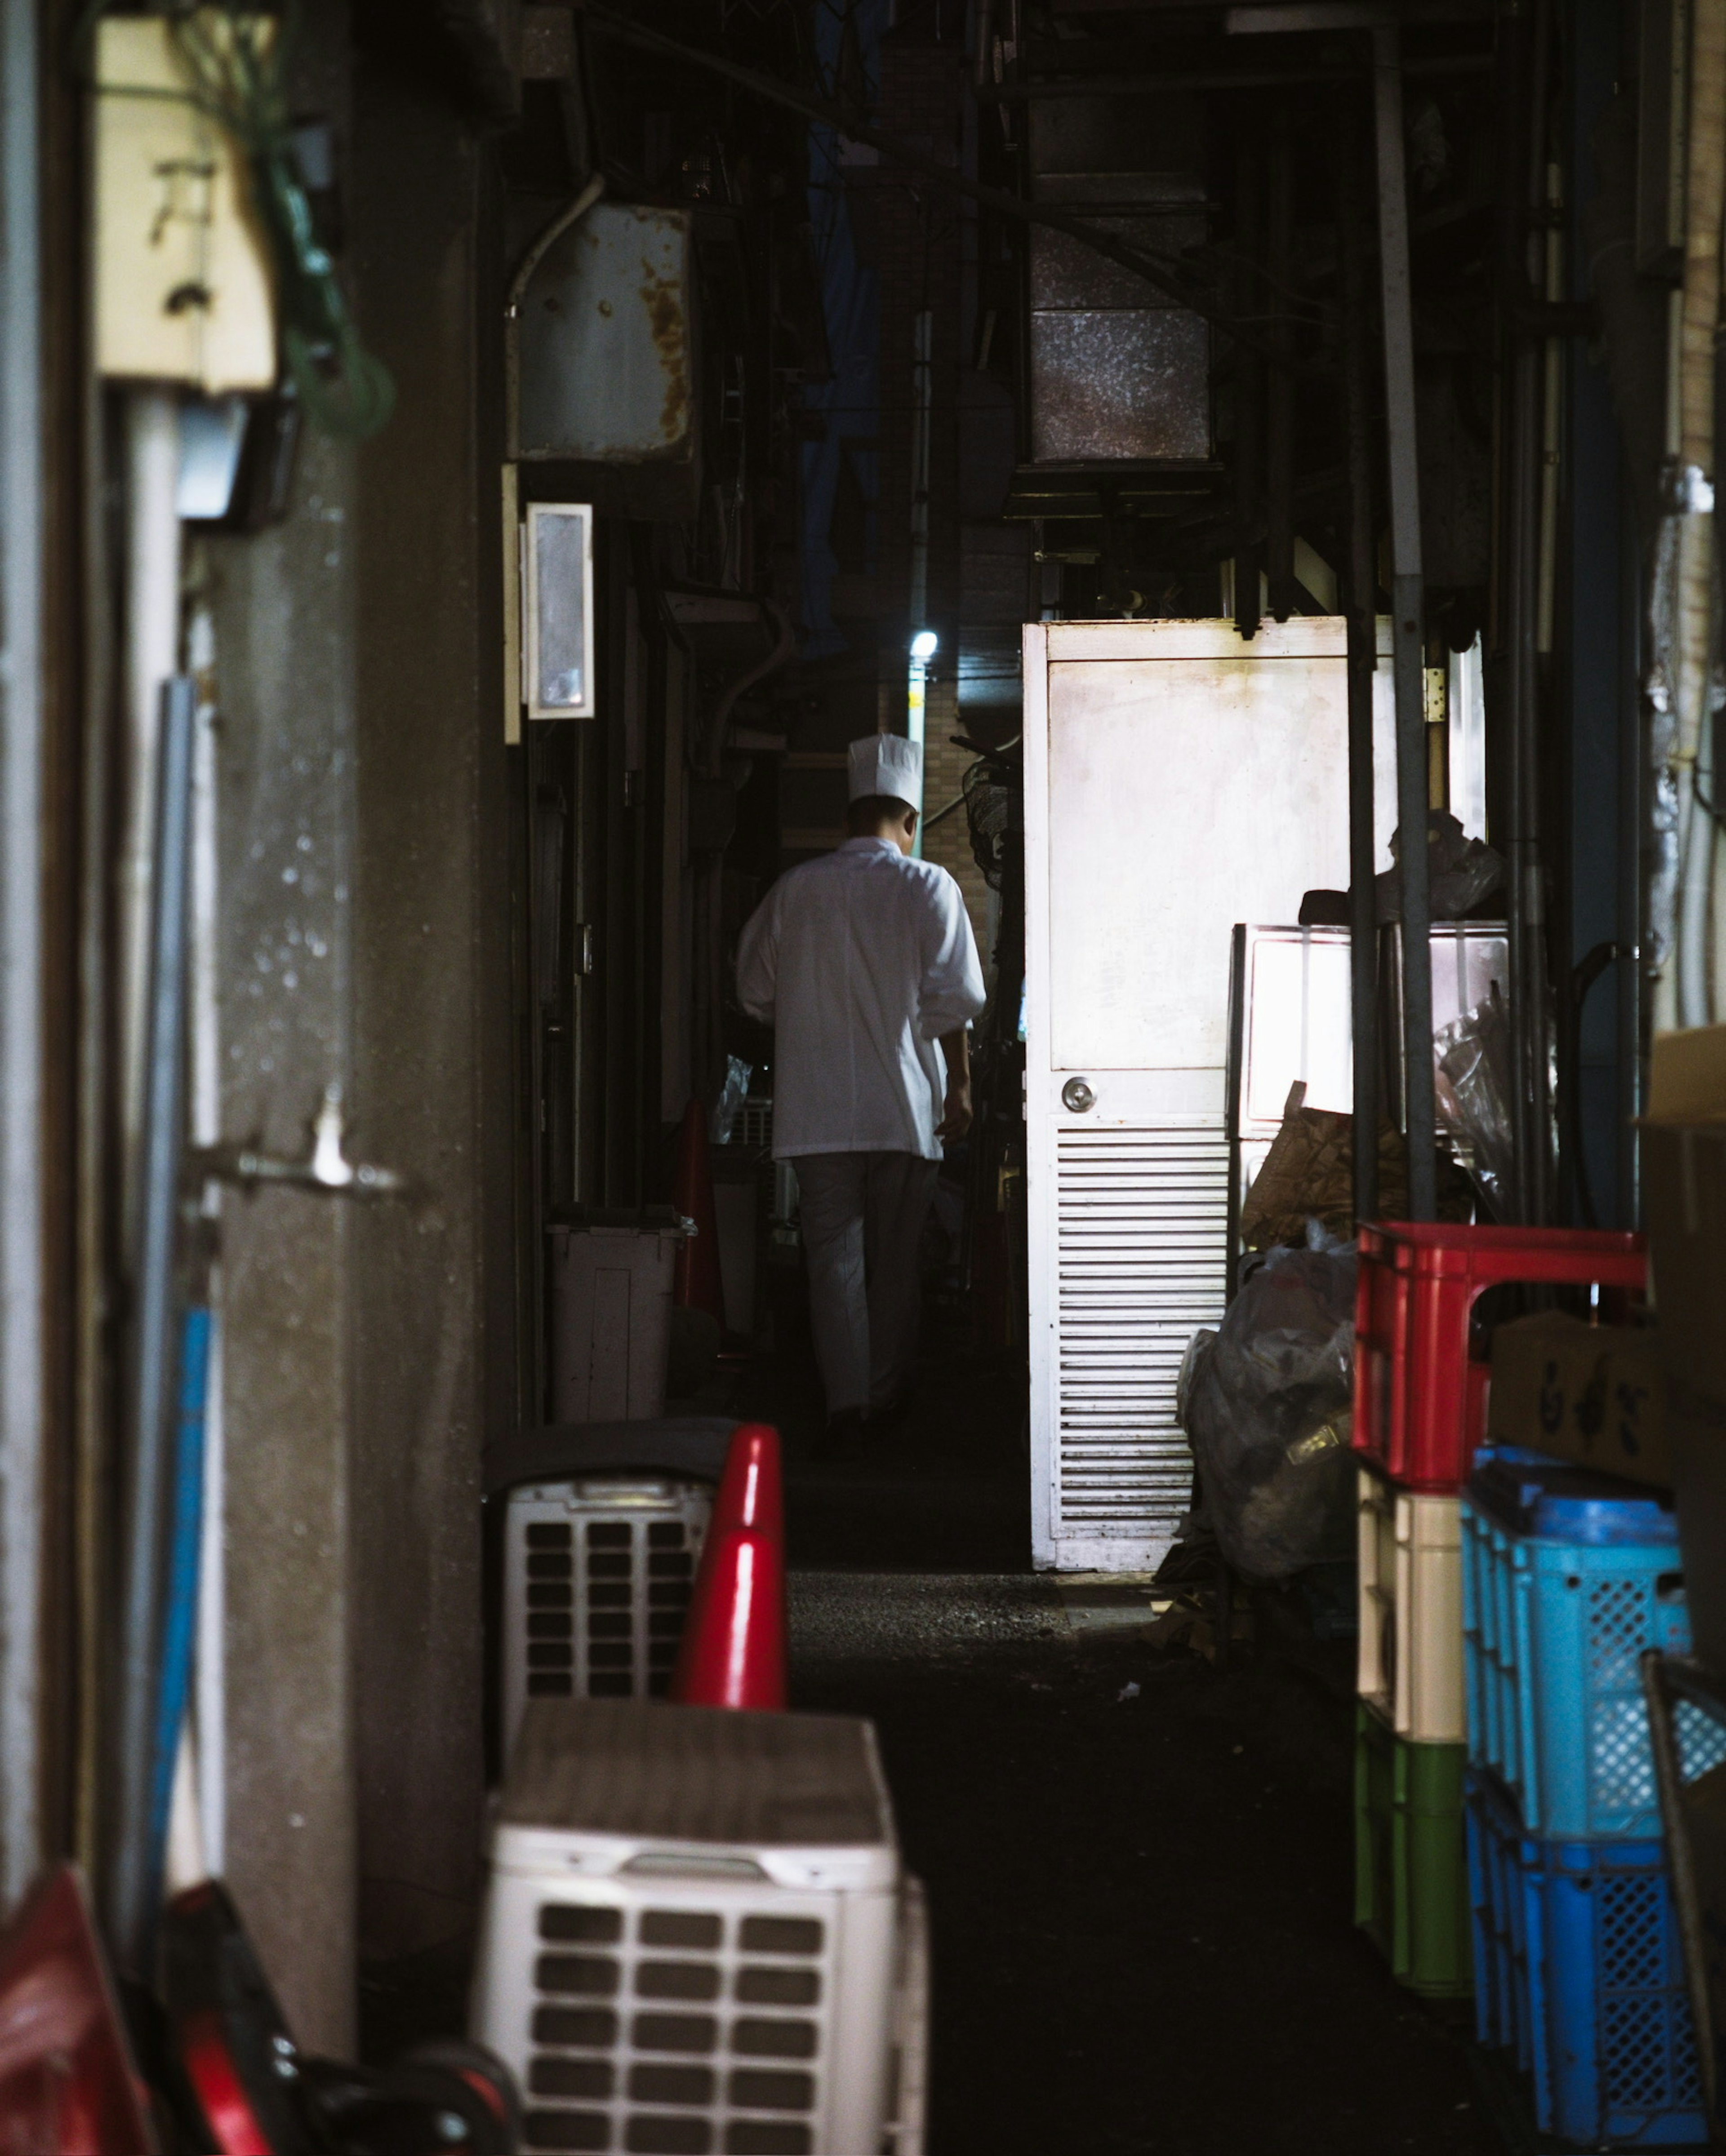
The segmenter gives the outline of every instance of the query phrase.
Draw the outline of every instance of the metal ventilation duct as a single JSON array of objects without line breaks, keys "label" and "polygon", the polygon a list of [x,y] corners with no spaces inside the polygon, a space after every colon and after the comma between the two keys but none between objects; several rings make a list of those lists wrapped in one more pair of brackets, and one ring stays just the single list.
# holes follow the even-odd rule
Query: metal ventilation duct
[{"label": "metal ventilation duct", "polygon": [[[1031,455],[1039,464],[1205,460],[1212,454],[1210,326],[1192,311],[1172,305],[1143,280],[1058,231],[1033,227],[1029,254]],[[1139,101],[1074,98],[1037,109],[1031,121],[1032,188],[1036,200],[1094,215],[1101,227],[1151,254],[1171,257],[1205,240],[1209,228],[1192,119],[1140,110]]]}]

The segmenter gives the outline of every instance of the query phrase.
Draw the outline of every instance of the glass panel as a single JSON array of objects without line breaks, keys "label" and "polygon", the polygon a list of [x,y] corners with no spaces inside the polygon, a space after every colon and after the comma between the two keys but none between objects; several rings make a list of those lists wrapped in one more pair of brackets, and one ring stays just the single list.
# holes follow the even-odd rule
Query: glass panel
[{"label": "glass panel", "polygon": [[534,700],[538,709],[577,711],[587,701],[587,654],[584,610],[587,517],[583,515],[542,511],[533,518],[537,638],[533,659]]}]

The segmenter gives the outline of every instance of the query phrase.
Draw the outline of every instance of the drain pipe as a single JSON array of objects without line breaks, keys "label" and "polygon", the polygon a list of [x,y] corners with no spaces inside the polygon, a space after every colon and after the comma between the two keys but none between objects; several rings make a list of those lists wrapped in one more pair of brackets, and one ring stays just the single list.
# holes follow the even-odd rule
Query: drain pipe
[{"label": "drain pipe", "polygon": [[1367,306],[1359,164],[1361,146],[1356,128],[1345,119],[1335,139],[1343,321],[1341,362],[1347,434],[1350,528],[1347,624],[1354,1194],[1356,1220],[1372,1221],[1379,1217],[1379,1127],[1378,945],[1373,717],[1377,651],[1377,588],[1373,510],[1373,460],[1367,361]]},{"label": "drain pipe", "polygon": [[1379,237],[1393,570],[1393,644],[1403,973],[1405,1128],[1408,1153],[1410,1219],[1431,1221],[1436,1214],[1436,1116],[1431,961],[1428,818],[1429,783],[1425,706],[1423,618],[1424,593],[1416,434],[1402,82],[1399,28],[1384,20],[1373,27]]},{"label": "drain pipe", "polygon": [[[222,1135],[220,1024],[218,726],[214,619],[208,595],[194,606],[187,624],[187,665],[198,690],[192,785],[189,958],[189,1090],[187,1125],[193,1147],[209,1152],[219,1145]],[[219,1260],[208,1264],[203,1416],[203,1504],[194,1656],[197,1810],[201,1842],[209,1871],[220,1876],[223,1862],[226,1805],[224,1480],[225,1451],[222,1394],[222,1296]],[[222,1184],[213,1177],[203,1186],[202,1212],[213,1240],[218,1235]]]},{"label": "drain pipe", "polygon": [[176,1309],[176,1255],[184,1144],[190,852],[195,692],[191,678],[179,675],[164,685],[155,812],[139,1167],[129,1468],[123,1543],[117,1802],[110,1903],[111,1942],[122,1969],[146,1974],[159,1877],[160,1848],[154,1830],[167,1572],[175,1484],[179,1328]]},{"label": "drain pipe", "polygon": [[144,387],[129,392],[125,405],[125,451],[126,462],[124,826],[120,900],[121,1105],[126,1217],[129,1230],[136,1228],[138,1145],[143,1109],[153,852],[163,684],[177,671],[180,622],[181,530],[177,511],[179,442],[179,397],[172,388]]},{"label": "drain pipe", "polygon": [[1714,552],[1715,375],[1720,304],[1723,195],[1726,195],[1726,0],[1695,0],[1693,13],[1684,278],[1677,360],[1679,458],[1673,682],[1680,856],[1676,964],[1678,1024],[1689,1028],[1711,1023],[1716,1009],[1711,932],[1717,834],[1712,806],[1712,701]]},{"label": "drain pipe", "polygon": [[42,1818],[44,1702],[44,1446],[48,1439],[44,1367],[43,1027],[48,1001],[43,981],[44,778],[43,526],[44,490],[40,160],[41,12],[28,0],[0,0],[0,1898],[10,1907],[24,1893],[52,1840]]}]

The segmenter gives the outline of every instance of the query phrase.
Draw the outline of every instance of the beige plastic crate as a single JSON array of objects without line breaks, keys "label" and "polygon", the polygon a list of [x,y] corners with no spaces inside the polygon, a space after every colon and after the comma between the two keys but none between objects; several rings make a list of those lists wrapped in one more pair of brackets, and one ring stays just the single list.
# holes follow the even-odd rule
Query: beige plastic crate
[{"label": "beige plastic crate", "polygon": [[1467,1736],[1463,1667],[1460,1499],[1408,1491],[1369,1468],[1361,1468],[1359,1486],[1359,1628],[1358,1690],[1400,1737],[1415,1743],[1461,1743]]}]

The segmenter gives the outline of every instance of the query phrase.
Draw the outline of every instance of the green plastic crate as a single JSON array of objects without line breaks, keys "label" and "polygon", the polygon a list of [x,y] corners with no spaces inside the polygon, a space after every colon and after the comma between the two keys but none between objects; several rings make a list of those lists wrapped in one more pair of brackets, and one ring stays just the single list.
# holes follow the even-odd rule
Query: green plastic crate
[{"label": "green plastic crate", "polygon": [[1358,1702],[1355,1768],[1355,1917],[1384,1954],[1397,1980],[1426,1997],[1459,1998],[1472,1994],[1472,1930],[1464,1825],[1465,1744],[1418,1743],[1400,1739],[1369,1704]]}]

